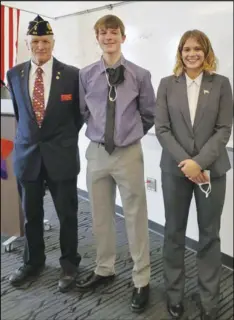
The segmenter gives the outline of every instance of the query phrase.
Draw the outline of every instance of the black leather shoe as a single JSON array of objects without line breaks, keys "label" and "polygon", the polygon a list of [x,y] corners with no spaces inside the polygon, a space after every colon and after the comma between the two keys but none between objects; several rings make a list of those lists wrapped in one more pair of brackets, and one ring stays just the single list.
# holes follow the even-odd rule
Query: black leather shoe
[{"label": "black leather shoe", "polygon": [[78,289],[85,290],[92,289],[97,287],[100,285],[108,283],[114,280],[115,276],[116,275],[104,276],[103,276],[95,274],[95,272],[92,272],[87,278],[78,282],[77,282],[76,286]]},{"label": "black leather shoe", "polygon": [[216,320],[216,314],[215,316],[214,312],[210,312],[202,311],[201,316],[201,320]]},{"label": "black leather shoe", "polygon": [[184,312],[184,307],[182,303],[179,303],[175,305],[173,305],[169,303],[167,303],[167,308],[170,315],[175,319],[180,319],[182,316]]},{"label": "black leather shoe", "polygon": [[148,302],[149,298],[149,284],[143,287],[133,289],[132,299],[131,306],[131,310],[134,312],[139,313],[143,312]]},{"label": "black leather shoe", "polygon": [[69,272],[62,271],[58,284],[58,288],[60,292],[64,293],[69,291],[73,288],[75,287],[76,283],[77,272],[71,273],[67,273]]},{"label": "black leather shoe", "polygon": [[9,278],[10,283],[15,286],[18,286],[24,283],[28,278],[32,276],[36,276],[40,274],[43,270],[45,266],[45,264],[44,264],[40,266],[36,267],[30,265],[26,265],[24,264],[12,274]]}]

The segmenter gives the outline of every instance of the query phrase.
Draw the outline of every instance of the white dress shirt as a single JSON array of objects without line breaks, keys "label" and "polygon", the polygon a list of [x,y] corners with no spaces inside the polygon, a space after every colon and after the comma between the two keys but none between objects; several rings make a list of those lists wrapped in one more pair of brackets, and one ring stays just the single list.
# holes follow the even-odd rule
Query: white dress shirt
[{"label": "white dress shirt", "polygon": [[195,117],[196,113],[198,100],[200,89],[201,84],[203,75],[203,71],[197,78],[193,79],[191,79],[185,72],[187,87],[187,91],[188,99],[190,114],[192,125],[194,124]]},{"label": "white dress shirt", "polygon": [[[42,75],[43,79],[44,88],[44,92],[45,110],[48,102],[51,85],[52,77],[53,57],[51,57],[51,59],[41,66],[40,67],[43,71]],[[31,100],[32,102],[32,100],[34,85],[36,77],[36,71],[38,67],[32,60],[31,62],[31,67],[29,75],[29,92]]]}]

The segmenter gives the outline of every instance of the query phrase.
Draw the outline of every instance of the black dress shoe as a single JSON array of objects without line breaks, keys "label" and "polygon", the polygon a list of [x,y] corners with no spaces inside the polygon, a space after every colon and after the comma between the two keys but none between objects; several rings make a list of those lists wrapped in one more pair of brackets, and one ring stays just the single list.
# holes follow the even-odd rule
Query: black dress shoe
[{"label": "black dress shoe", "polygon": [[100,285],[108,283],[114,280],[115,276],[114,274],[109,276],[103,276],[95,274],[95,272],[92,272],[87,278],[78,282],[77,281],[76,287],[79,289],[83,290],[92,289],[97,287]]},{"label": "black dress shoe", "polygon": [[168,311],[171,316],[175,319],[180,319],[182,316],[184,312],[184,307],[182,303],[179,303],[175,305],[173,305],[169,303],[168,302],[167,307]]},{"label": "black dress shoe", "polygon": [[28,278],[32,276],[36,276],[40,274],[40,272],[42,272],[45,266],[45,264],[41,265],[37,267],[30,265],[28,265],[24,264],[12,274],[9,278],[10,283],[15,286],[18,286],[24,283]]},{"label": "black dress shoe", "polygon": [[132,299],[131,306],[131,310],[134,312],[139,313],[143,312],[148,302],[149,296],[149,284],[143,287],[133,289]]},{"label": "black dress shoe", "polygon": [[64,293],[69,291],[70,290],[75,287],[76,283],[77,272],[70,273],[63,271],[62,270],[58,284],[58,288],[60,292]]}]

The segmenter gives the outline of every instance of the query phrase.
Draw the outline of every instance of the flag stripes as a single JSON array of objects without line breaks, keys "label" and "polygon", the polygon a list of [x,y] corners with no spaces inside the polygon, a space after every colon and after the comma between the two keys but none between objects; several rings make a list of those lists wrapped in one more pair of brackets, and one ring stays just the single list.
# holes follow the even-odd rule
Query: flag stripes
[{"label": "flag stripes", "polygon": [[17,60],[18,37],[19,23],[20,11],[19,9],[11,8],[1,5],[1,80],[6,81],[6,72],[16,64]]}]

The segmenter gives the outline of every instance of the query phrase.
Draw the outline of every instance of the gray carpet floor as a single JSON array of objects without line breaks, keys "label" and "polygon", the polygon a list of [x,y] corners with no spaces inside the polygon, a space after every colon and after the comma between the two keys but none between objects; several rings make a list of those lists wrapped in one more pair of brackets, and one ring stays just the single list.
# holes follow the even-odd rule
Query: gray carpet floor
[{"label": "gray carpet floor", "polygon": [[[151,259],[152,270],[150,303],[146,311],[140,315],[133,314],[130,309],[130,304],[133,286],[131,276],[133,264],[129,253],[123,217],[116,216],[117,246],[116,272],[117,276],[114,282],[90,292],[80,293],[76,288],[71,292],[63,294],[57,291],[57,284],[60,272],[59,263],[60,250],[59,245],[59,224],[51,197],[48,193],[45,198],[45,218],[49,219],[52,226],[51,230],[45,232],[45,237],[47,258],[46,262],[47,266],[39,278],[35,279],[21,287],[16,289],[8,283],[8,277],[13,270],[20,266],[23,247],[23,239],[18,239],[12,252],[4,252],[3,247],[1,254],[1,320],[8,320],[134,320],[169,320],[170,318],[166,310],[162,273],[162,246],[163,240],[160,235],[150,232]],[[92,233],[92,220],[88,201],[79,198],[79,251],[83,258],[79,270],[79,279],[85,276],[95,267],[95,245]],[[182,319],[196,320],[200,319],[199,314],[196,280],[196,267],[195,254],[186,249],[186,288],[185,301],[186,313]],[[218,320],[229,320],[234,319],[233,314],[233,271],[223,268]]]}]

